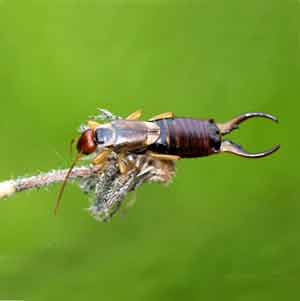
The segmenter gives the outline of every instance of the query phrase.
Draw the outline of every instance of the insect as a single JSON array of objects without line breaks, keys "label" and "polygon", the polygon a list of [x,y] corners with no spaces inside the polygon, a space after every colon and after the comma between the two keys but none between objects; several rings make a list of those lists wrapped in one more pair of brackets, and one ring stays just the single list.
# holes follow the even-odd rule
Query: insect
[{"label": "insect", "polygon": [[57,211],[67,181],[77,161],[85,155],[95,154],[96,155],[92,161],[93,165],[104,165],[112,152],[118,154],[118,165],[121,174],[127,174],[129,167],[125,157],[129,154],[145,154],[157,160],[169,160],[174,161],[183,158],[194,158],[201,157],[228,152],[242,157],[251,158],[260,158],[270,155],[279,149],[281,145],[276,145],[270,149],[262,152],[254,153],[250,153],[244,150],[240,145],[223,138],[226,135],[238,128],[239,124],[248,119],[256,117],[266,118],[271,120],[277,122],[277,118],[269,114],[258,112],[252,112],[243,114],[236,117],[225,123],[217,123],[212,119],[205,119],[183,118],[175,117],[172,112],[168,112],[157,115],[146,121],[140,121],[142,111],[136,111],[124,119],[117,119],[105,124],[101,124],[93,120],[87,121],[88,128],[83,131],[77,142],[77,149],[78,153],[75,160],[71,166],[59,193],[55,209]]}]

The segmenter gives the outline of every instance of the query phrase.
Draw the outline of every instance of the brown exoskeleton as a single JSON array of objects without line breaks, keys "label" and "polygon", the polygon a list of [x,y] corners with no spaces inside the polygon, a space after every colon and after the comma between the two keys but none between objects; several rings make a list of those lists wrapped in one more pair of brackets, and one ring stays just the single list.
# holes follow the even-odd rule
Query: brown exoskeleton
[{"label": "brown exoskeleton", "polygon": [[155,116],[147,121],[140,121],[141,111],[137,111],[128,116],[126,119],[115,120],[109,123],[101,124],[91,120],[87,122],[88,128],[81,135],[78,140],[77,145],[78,154],[67,175],[60,191],[57,201],[55,212],[57,211],[62,194],[68,178],[77,161],[84,155],[88,155],[93,153],[97,154],[92,163],[96,165],[104,164],[112,152],[118,154],[118,164],[121,173],[126,173],[128,169],[125,159],[127,154],[145,154],[159,160],[177,160],[181,158],[190,158],[201,157],[226,152],[248,158],[259,158],[267,156],[279,149],[280,145],[275,146],[269,150],[257,153],[250,153],[243,150],[241,146],[234,143],[228,140],[224,140],[223,136],[238,128],[240,123],[250,118],[257,117],[267,118],[277,122],[277,118],[269,114],[258,112],[247,113],[240,115],[225,123],[217,123],[212,119],[177,118],[170,112],[165,113]]}]

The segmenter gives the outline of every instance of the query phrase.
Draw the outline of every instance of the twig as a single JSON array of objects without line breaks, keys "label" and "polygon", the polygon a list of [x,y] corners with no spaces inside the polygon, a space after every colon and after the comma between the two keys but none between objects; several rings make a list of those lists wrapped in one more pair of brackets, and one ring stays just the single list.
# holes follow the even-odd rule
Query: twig
[{"label": "twig", "polygon": [[[100,220],[105,221],[109,220],[117,211],[128,193],[134,190],[143,183],[152,182],[168,183],[175,174],[175,166],[173,162],[167,161],[155,160],[145,155],[131,155],[127,156],[126,160],[132,167],[127,174],[121,174],[118,167],[116,155],[113,153],[105,166],[87,166],[75,167],[70,175],[70,179],[79,183],[81,189],[92,196],[92,201],[89,210],[92,216]],[[0,199],[6,198],[11,196],[17,192],[45,187],[55,183],[59,183],[63,182],[69,169],[58,169],[30,177],[20,177],[14,180],[5,181],[0,183]]]},{"label": "twig", "polygon": [[[29,177],[20,177],[14,180],[5,181],[0,183],[0,199],[8,197],[13,195],[14,193],[33,189],[51,185],[51,184],[63,182],[64,179],[69,169],[61,169],[63,170],[57,169],[59,170],[54,170],[44,173]],[[83,177],[87,177],[98,172],[100,168],[96,167],[80,166],[82,167],[75,167],[72,172],[70,176],[70,180],[74,179],[78,179]]]}]

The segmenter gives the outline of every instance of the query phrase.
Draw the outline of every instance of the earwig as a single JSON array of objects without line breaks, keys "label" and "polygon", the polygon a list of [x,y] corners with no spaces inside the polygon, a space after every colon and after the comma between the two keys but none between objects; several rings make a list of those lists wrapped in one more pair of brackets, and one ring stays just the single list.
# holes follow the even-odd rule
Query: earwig
[{"label": "earwig", "polygon": [[126,119],[117,119],[105,124],[100,124],[93,120],[87,122],[88,128],[83,131],[81,135],[77,140],[77,149],[78,153],[67,174],[58,196],[55,209],[55,213],[57,212],[62,195],[68,179],[75,165],[82,156],[95,153],[95,157],[92,162],[95,166],[104,164],[112,152],[117,153],[120,173],[126,173],[128,169],[125,163],[126,155],[133,154],[137,155],[142,154],[150,156],[155,160],[177,160],[183,158],[193,158],[202,157],[225,152],[248,158],[259,158],[271,155],[280,148],[279,144],[266,151],[255,153],[250,153],[244,150],[241,146],[223,138],[226,135],[238,128],[239,124],[248,119],[256,117],[266,118],[276,122],[278,122],[277,118],[269,114],[258,112],[247,113],[240,115],[225,123],[217,123],[212,119],[177,118],[172,112],[168,112],[157,115],[147,121],[140,121],[141,111],[136,111],[128,116]]}]

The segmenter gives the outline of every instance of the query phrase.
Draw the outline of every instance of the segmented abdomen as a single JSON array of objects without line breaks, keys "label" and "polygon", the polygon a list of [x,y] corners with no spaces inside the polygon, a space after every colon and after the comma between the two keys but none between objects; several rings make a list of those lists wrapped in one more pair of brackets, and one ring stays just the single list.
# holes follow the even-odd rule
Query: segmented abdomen
[{"label": "segmented abdomen", "polygon": [[153,121],[155,123],[160,126],[160,137],[155,143],[149,146],[149,150],[157,153],[164,154],[177,155],[183,158],[188,157],[198,157],[210,155],[220,148],[221,139],[219,130],[213,120],[203,120],[187,118],[173,118],[169,119],[164,119]]}]

